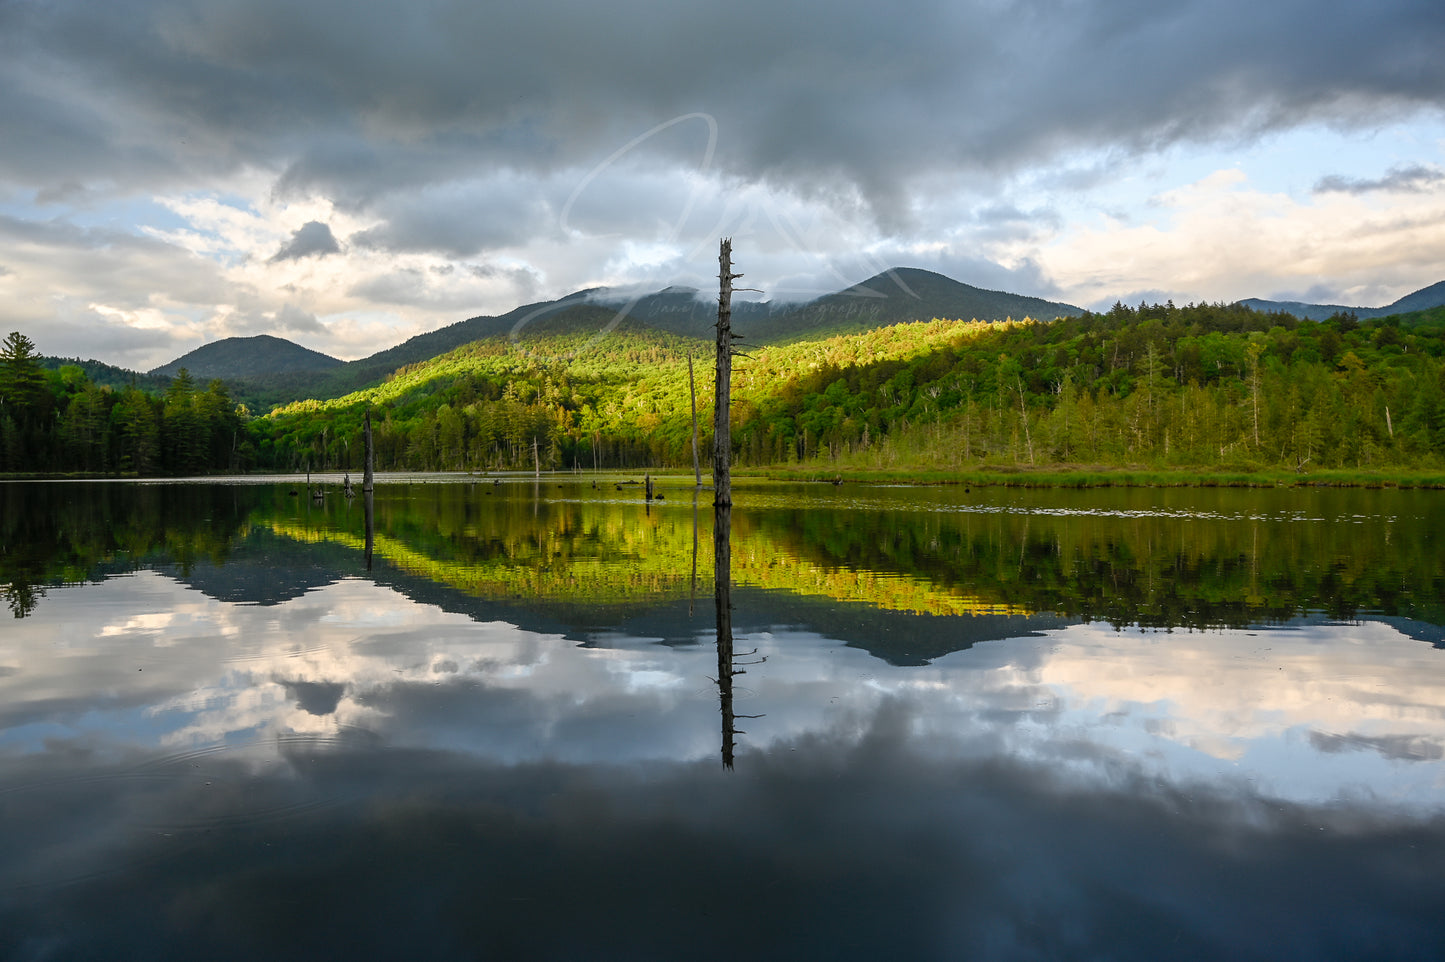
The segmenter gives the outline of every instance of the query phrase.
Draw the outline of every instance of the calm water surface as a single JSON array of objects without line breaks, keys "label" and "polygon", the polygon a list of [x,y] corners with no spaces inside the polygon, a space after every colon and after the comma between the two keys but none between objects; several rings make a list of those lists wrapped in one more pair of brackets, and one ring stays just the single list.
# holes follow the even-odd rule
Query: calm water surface
[{"label": "calm water surface", "polygon": [[383,479],[371,512],[333,487],[318,501],[294,478],[228,484],[0,483],[0,697],[0,959],[385,958],[1438,959],[1445,951],[1445,492],[1160,490],[1026,492],[852,485],[737,485],[729,530],[732,657],[719,657],[711,496],[668,478],[650,506],[629,478]]}]

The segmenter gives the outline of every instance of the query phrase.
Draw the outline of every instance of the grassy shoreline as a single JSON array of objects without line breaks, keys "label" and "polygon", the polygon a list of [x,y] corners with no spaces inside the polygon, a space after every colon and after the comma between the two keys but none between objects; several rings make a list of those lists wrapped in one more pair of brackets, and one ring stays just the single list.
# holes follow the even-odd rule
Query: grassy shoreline
[{"label": "grassy shoreline", "polygon": [[939,470],[930,468],[846,469],[825,470],[816,465],[784,465],[735,470],[736,475],[781,480],[830,482],[844,481],[978,486],[1083,488],[1088,487],[1329,487],[1445,489],[1445,472],[1437,470],[1381,470],[1338,469],[1299,473],[1291,471],[1204,470],[1195,468],[1158,469],[1130,467],[1052,465],[1048,466],[987,466],[958,470]]}]

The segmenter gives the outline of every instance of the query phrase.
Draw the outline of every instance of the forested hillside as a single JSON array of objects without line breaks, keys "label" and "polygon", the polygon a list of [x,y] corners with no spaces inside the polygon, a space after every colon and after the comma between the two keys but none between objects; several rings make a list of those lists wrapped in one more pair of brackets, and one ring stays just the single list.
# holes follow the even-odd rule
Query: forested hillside
[{"label": "forested hillside", "polygon": [[[1438,467],[1445,452],[1441,359],[1445,325],[1439,310],[1362,324],[1350,314],[1315,323],[1238,305],[1128,306],[1048,323],[933,321],[760,349],[736,363],[733,416],[736,457],[744,465],[806,462],[859,467],[1079,464],[1306,470],[1325,467]],[[353,459],[362,404],[371,403],[380,421],[378,452],[384,467],[474,469],[594,466],[683,466],[691,464],[686,352],[702,359],[698,392],[705,450],[709,440],[711,344],[622,327],[597,344],[579,336],[514,344],[501,339],[480,342],[429,363],[404,370],[382,387],[331,401],[293,405],[275,412],[257,450],[265,464],[280,468]]]},{"label": "forested hillside", "polygon": [[[733,417],[735,459],[744,466],[803,463],[825,471],[867,468],[952,470],[987,465],[1131,466],[1220,470],[1437,469],[1445,463],[1445,308],[1363,322],[1347,313],[1319,322],[1237,306],[1165,304],[1092,313],[1046,322],[937,320],[759,348],[736,360]],[[372,410],[379,469],[533,469],[690,467],[692,463],[688,354],[694,356],[702,451],[710,445],[713,344],[625,321],[608,333],[540,323],[524,337],[494,336],[399,370],[378,386],[336,398],[298,402],[258,418],[236,409],[217,382],[203,390],[179,377],[162,396],[97,387],[77,368],[43,373],[12,334],[0,358],[0,470],[190,473],[194,471],[360,469],[362,410]]]}]

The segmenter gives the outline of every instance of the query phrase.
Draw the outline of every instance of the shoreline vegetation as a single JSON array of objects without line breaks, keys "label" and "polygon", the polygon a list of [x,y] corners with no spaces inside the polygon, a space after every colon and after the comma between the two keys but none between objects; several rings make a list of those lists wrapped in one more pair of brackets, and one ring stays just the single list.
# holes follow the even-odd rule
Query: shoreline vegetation
[{"label": "shoreline vegetation", "polygon": [[[1365,321],[1344,313],[1319,322],[1232,305],[1175,305],[1171,303],[1042,321],[935,320],[759,346],[739,359],[731,381],[731,461],[738,475],[1033,486],[1441,486],[1445,481],[1445,307]],[[0,473],[162,476],[360,471],[363,417],[374,423],[375,469],[386,472],[606,470],[637,473],[682,470],[692,463],[693,438],[688,363],[712,353],[715,345],[624,322],[599,341],[594,332],[538,329],[527,339],[487,338],[397,371],[368,387],[339,397],[300,399],[253,414],[243,382],[198,384],[182,369],[158,397],[130,384],[119,390],[92,382],[78,366],[43,371],[27,338],[13,333],[0,347]],[[702,411],[714,404],[706,383],[695,398]],[[713,429],[706,424],[696,442],[710,449]]]},{"label": "shoreline vegetation", "polygon": [[[824,470],[814,463],[734,467],[735,479],[804,483],[1037,488],[1276,488],[1445,489],[1445,471],[1431,470],[1366,471],[1343,469],[1300,473],[1278,470],[1210,470],[1186,467],[1154,468],[1140,466],[986,465],[960,470],[942,470],[928,466],[877,468],[848,467]],[[181,478],[120,473],[74,472],[65,473],[23,472],[0,473],[0,481],[45,481],[128,480],[167,483],[200,482],[230,478],[304,478],[306,471],[286,472],[258,471],[221,473]],[[632,469],[607,468],[577,470],[548,470],[541,473],[543,480],[632,478]],[[417,478],[452,473],[458,482],[503,477],[526,481],[533,473],[524,471],[388,472]],[[652,481],[669,489],[693,488],[691,474],[675,468],[651,469]],[[323,475],[345,474],[344,468],[313,472],[319,485],[328,483]],[[626,485],[642,485],[641,480],[626,480]],[[710,490],[712,485],[704,480],[699,489]]]},{"label": "shoreline vegetation", "polygon": [[1368,471],[1344,469],[1299,473],[1281,470],[1221,470],[1186,467],[1154,468],[1135,466],[1043,466],[985,465],[963,470],[939,470],[928,468],[848,468],[826,473],[810,465],[785,465],[739,470],[738,476],[779,480],[836,483],[873,483],[994,487],[1059,488],[1137,487],[1144,488],[1297,488],[1320,487],[1445,489],[1445,471],[1429,470]]}]

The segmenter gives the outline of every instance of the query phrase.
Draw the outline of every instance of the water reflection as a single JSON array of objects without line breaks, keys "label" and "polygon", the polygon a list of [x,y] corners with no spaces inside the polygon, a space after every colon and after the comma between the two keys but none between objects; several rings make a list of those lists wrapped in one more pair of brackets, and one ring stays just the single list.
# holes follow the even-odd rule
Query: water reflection
[{"label": "water reflection", "polygon": [[731,504],[717,504],[714,508],[714,573],[716,620],[717,673],[722,731],[721,755],[723,767],[733,769],[736,731],[733,706],[734,644],[732,628],[731,573],[730,533],[731,529]]},{"label": "water reflection", "polygon": [[[1156,515],[1125,499],[1000,495],[989,503],[916,492],[741,488],[729,515],[703,513],[661,482],[662,502],[528,477],[514,484],[378,484],[373,504],[291,497],[286,486],[7,485],[0,511],[5,578],[33,599],[0,633],[0,819],[15,830],[0,833],[0,958],[169,956],[174,945],[222,958],[363,955],[583,957],[1178,957],[1429,958],[1445,952],[1438,907],[1445,898],[1445,655],[1438,609],[1440,511],[1434,500],[1361,491],[1347,504],[1309,496],[1289,510],[1273,496],[1168,495]],[[717,928],[718,904],[749,924]],[[712,576],[714,606],[694,602]]]},{"label": "water reflection", "polygon": [[[860,604],[873,611],[951,619],[947,631],[977,637],[982,618],[998,620],[997,638],[1059,625],[1058,618],[1166,628],[1217,628],[1281,622],[1316,610],[1340,621],[1375,614],[1445,625],[1445,560],[1436,534],[1445,522],[1436,492],[1191,492],[1192,506],[1178,492],[1067,492],[1014,494],[946,502],[936,489],[877,489],[866,497],[793,489],[763,488],[732,519],[733,584],[787,595],[802,603]],[[577,615],[590,608],[604,624],[695,594],[699,572],[691,540],[698,529],[677,501],[662,501],[641,512],[637,501],[586,482],[542,485],[530,478],[519,484],[381,484],[367,525],[336,497],[314,506],[280,486],[0,485],[0,579],[15,614],[29,614],[48,585],[105,574],[117,564],[145,564],[168,555],[184,566],[199,560],[221,565],[237,547],[265,531],[317,561],[371,548],[392,572],[491,603],[513,598]],[[910,649],[879,651],[891,660],[920,662],[954,649],[941,639]],[[1148,494],[1165,502],[1152,512],[1136,502]]]},{"label": "water reflection", "polygon": [[714,505],[714,571],[716,622],[717,674],[722,732],[721,754],[723,766],[730,770],[734,767],[736,735],[745,733],[736,728],[737,719],[757,719],[763,715],[736,715],[734,707],[734,678],[747,672],[747,667],[763,664],[768,659],[755,648],[739,655],[734,648],[731,584],[731,504]]}]

